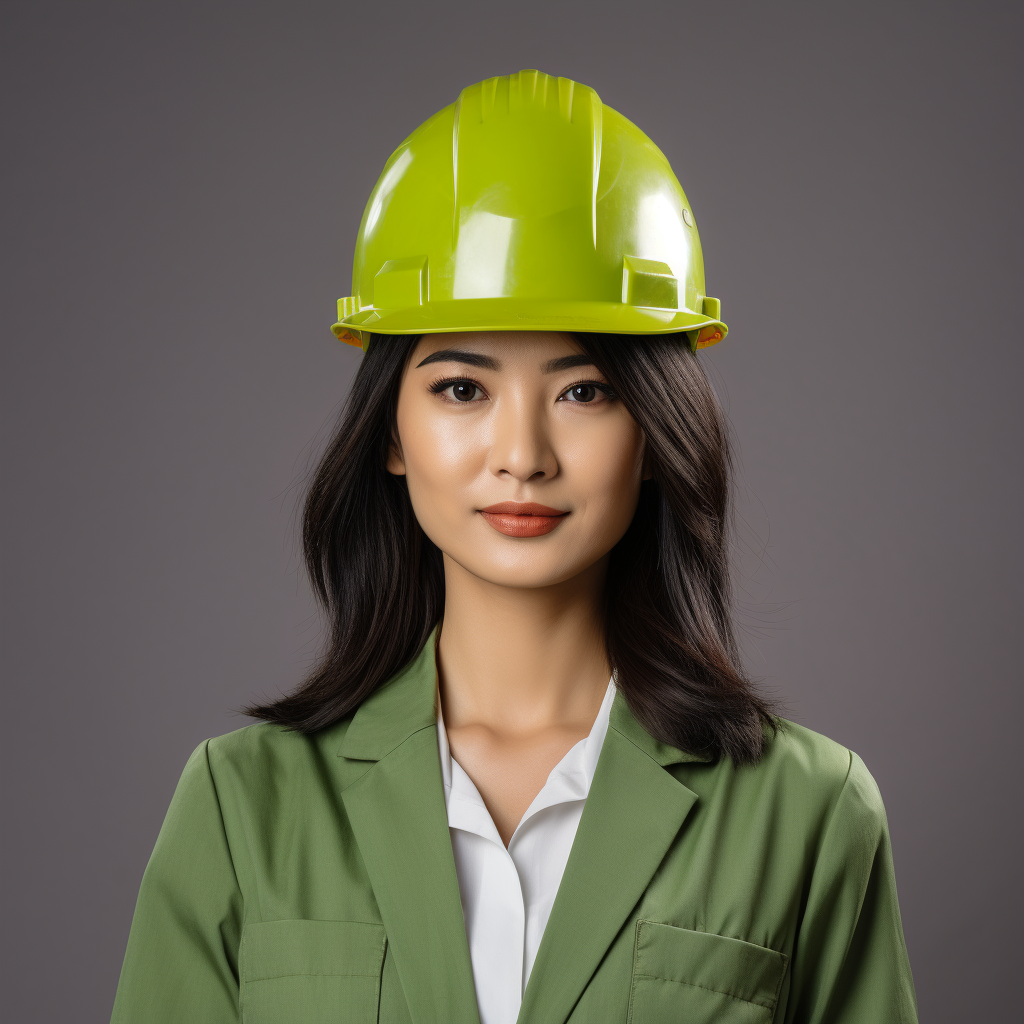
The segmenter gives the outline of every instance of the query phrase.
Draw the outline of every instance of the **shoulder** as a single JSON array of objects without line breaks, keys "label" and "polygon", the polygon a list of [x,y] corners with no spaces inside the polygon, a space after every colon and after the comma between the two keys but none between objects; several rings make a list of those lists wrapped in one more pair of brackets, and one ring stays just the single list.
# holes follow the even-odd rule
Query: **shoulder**
[{"label": "shoulder", "polygon": [[875,780],[858,754],[827,736],[792,721],[781,719],[777,733],[768,735],[761,761],[749,769],[754,775],[761,775],[770,784],[791,794],[794,799],[817,815],[824,815],[824,825],[852,825],[874,831],[884,827],[885,813],[883,802]]},{"label": "shoulder", "polygon": [[841,788],[850,771],[853,755],[851,750],[825,735],[786,719],[780,719],[776,733],[768,732],[760,761],[754,766],[755,770],[800,785],[826,789]]},{"label": "shoulder", "polygon": [[279,792],[293,786],[301,786],[311,773],[318,774],[320,765],[337,761],[337,752],[351,719],[346,720],[316,734],[306,734],[271,723],[254,723],[221,735],[205,739],[193,752],[185,771],[209,773],[216,790],[223,796],[272,790]]},{"label": "shoulder", "polygon": [[777,764],[781,770],[809,780],[815,778],[831,788],[854,789],[869,797],[879,798],[875,782],[863,761],[857,753],[819,732],[785,719],[781,719],[779,732],[769,739],[765,749],[766,759]]},{"label": "shoulder", "polygon": [[823,836],[830,827],[862,829],[874,833],[884,826],[885,814],[878,788],[863,761],[855,752],[825,735],[783,718],[776,732],[767,731],[762,756],[755,764],[736,766],[729,760],[719,761],[705,777],[696,765],[686,772],[686,783],[712,801],[722,799],[744,819],[768,816],[778,825],[796,834]]}]

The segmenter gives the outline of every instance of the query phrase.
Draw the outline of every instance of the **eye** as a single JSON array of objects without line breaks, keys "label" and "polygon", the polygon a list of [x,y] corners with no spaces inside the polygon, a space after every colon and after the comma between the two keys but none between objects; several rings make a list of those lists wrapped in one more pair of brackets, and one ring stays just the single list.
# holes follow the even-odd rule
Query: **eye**
[{"label": "eye", "polygon": [[482,388],[472,380],[461,378],[444,378],[434,382],[429,388],[433,393],[442,395],[446,400],[464,404],[475,401],[484,396]]},{"label": "eye", "polygon": [[616,396],[610,386],[593,381],[582,381],[572,385],[560,396],[559,400],[582,404],[599,404]]}]

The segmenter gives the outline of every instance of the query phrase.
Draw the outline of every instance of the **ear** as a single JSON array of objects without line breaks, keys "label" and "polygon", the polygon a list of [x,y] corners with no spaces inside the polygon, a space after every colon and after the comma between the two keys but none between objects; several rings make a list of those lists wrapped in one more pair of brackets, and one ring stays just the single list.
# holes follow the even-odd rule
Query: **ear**
[{"label": "ear", "polygon": [[405,462],[400,443],[397,437],[393,437],[389,450],[386,465],[386,470],[394,475],[406,475],[406,469]]}]

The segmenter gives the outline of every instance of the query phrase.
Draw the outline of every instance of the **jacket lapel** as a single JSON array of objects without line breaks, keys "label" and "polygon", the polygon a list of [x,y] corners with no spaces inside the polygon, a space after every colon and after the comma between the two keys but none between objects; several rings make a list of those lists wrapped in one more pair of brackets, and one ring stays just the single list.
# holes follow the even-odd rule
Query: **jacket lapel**
[{"label": "jacket lapel", "polygon": [[[368,697],[354,715],[337,754],[347,760],[342,798],[374,892],[414,1024],[479,1024],[471,961],[447,819],[437,742],[435,637],[432,633],[419,656],[404,670]],[[600,962],[639,901],[696,800],[696,795],[664,768],[676,762],[709,760],[658,742],[639,725],[619,691],[612,706],[608,730],[573,846],[523,998],[518,1021],[534,1024],[564,1024]]]},{"label": "jacket lapel", "polygon": [[434,633],[420,654],[405,670],[367,697],[354,716],[337,754],[353,761],[367,762],[365,771],[341,793],[375,895],[414,1024],[479,1023],[469,949],[447,819],[437,741],[435,700],[436,680]]},{"label": "jacket lapel", "polygon": [[659,742],[647,733],[631,714],[621,692],[617,692],[611,712],[609,727],[567,865],[532,969],[518,1019],[531,1024],[564,1024],[607,950],[640,899],[697,798],[695,793],[676,780],[663,766],[681,761],[706,760]]}]

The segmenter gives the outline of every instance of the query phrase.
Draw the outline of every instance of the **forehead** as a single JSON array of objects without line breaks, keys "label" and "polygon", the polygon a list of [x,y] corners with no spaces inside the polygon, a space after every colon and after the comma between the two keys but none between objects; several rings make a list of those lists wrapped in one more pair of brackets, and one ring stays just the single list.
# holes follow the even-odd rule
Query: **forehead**
[{"label": "forehead", "polygon": [[426,358],[436,363],[438,354],[449,351],[454,353],[463,352],[489,357],[502,367],[540,365],[558,357],[579,354],[582,350],[574,338],[568,333],[546,331],[497,331],[493,332],[452,332],[424,335],[412,351],[409,366],[415,369]]}]

